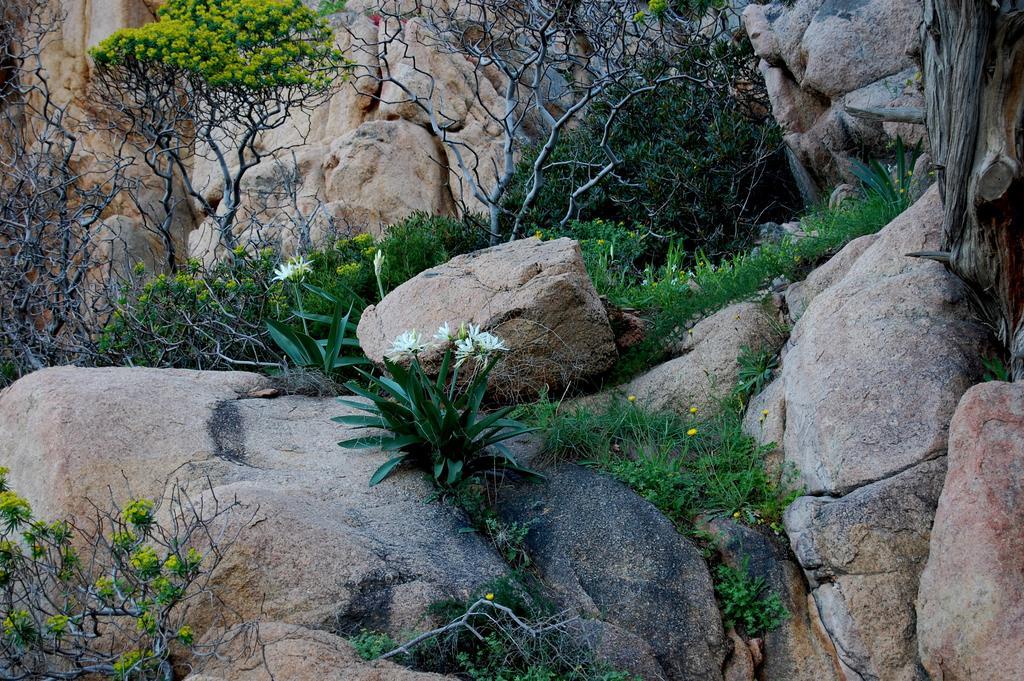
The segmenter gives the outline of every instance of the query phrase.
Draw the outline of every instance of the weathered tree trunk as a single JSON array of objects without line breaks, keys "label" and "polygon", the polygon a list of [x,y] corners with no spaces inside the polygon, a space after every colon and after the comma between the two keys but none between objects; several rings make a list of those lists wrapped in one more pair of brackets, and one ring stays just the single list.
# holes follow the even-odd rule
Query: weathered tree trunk
[{"label": "weathered tree trunk", "polygon": [[944,250],[949,251],[949,267],[975,291],[982,309],[1011,353],[1011,369],[1015,379],[1024,378],[1024,164],[1021,129],[1024,106],[1024,0],[925,0],[923,32],[927,126],[944,202]]}]

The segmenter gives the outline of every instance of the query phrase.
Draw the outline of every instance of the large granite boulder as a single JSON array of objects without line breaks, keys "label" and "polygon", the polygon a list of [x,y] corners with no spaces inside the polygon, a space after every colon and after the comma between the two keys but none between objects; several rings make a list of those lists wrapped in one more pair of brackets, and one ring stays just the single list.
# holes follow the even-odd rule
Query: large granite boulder
[{"label": "large granite boulder", "polygon": [[204,493],[225,500],[236,499],[249,509],[238,513],[239,533],[214,575],[213,586],[223,603],[215,608],[197,609],[193,616],[197,630],[218,620],[221,609],[244,620],[262,618],[349,634],[364,627],[397,634],[423,626],[428,605],[441,598],[467,598],[474,589],[506,572],[506,565],[481,536],[459,532],[469,521],[447,504],[425,503],[433,489],[416,472],[401,473],[370,489],[368,480],[387,454],[341,450],[335,442],[356,435],[330,421],[333,416],[353,412],[331,400],[298,397],[260,398],[267,393],[267,379],[245,373],[136,369],[92,369],[58,368],[31,373],[0,394],[0,462],[10,468],[11,485],[27,497],[42,518],[89,514],[88,498],[102,504],[112,494],[121,503],[131,496],[160,497],[168,480],[195,481],[195,498]]},{"label": "large granite boulder", "polygon": [[888,145],[899,136],[912,145],[924,137],[924,125],[872,121],[849,114],[846,107],[867,109],[923,106],[923,94],[913,54],[918,48],[922,6],[921,0],[796,0],[792,2],[775,1],[765,4],[748,4],[743,12],[743,23],[759,58],[774,116],[783,130],[798,175],[811,178],[808,186],[801,188],[812,201],[834,184],[852,179],[850,161],[863,155],[886,156]]},{"label": "large granite boulder", "polygon": [[[546,386],[552,394],[559,394],[567,386],[592,379],[611,367],[618,355],[607,313],[587,274],[578,244],[568,238],[546,241],[531,237],[457,257],[445,264],[423,272],[388,294],[380,303],[365,310],[356,330],[362,349],[371,360],[381,364],[393,341],[403,332],[414,329],[429,337],[444,322],[456,327],[463,322],[474,324],[501,337],[510,349],[491,374],[491,391],[498,398],[521,398],[535,396]],[[426,366],[438,365],[441,351],[437,348],[420,356]]]},{"label": "large granite boulder", "polygon": [[945,457],[925,462],[889,478],[864,486],[841,498],[823,497],[800,497],[786,511],[785,524],[795,554],[808,579],[821,620],[834,643],[845,678],[862,680],[925,681],[918,668],[914,602],[918,592],[919,577],[927,557],[932,519],[945,474]]},{"label": "large granite boulder", "polygon": [[728,648],[707,567],[699,550],[676,530],[672,523],[649,503],[623,485],[590,470],[569,464],[547,471],[547,483],[525,485],[501,494],[498,510],[506,520],[531,524],[525,544],[541,577],[552,588],[560,605],[601,619],[649,643],[670,681],[722,680],[722,665]]},{"label": "large granite boulder", "polygon": [[931,533],[930,550],[917,597],[917,632],[922,663],[932,679],[946,681],[1024,678],[1024,487],[1024,388],[1019,384],[994,382],[977,385],[964,395],[950,426],[948,469]]},{"label": "large granite boulder", "polygon": [[981,377],[989,333],[975,318],[964,286],[938,263],[906,256],[910,252],[936,249],[940,240],[942,209],[936,188],[887,226],[837,283],[815,297],[794,328],[781,372],[785,385],[786,424],[784,442],[786,462],[794,466],[806,491],[812,494],[842,494],[944,454],[949,422],[960,396]]}]

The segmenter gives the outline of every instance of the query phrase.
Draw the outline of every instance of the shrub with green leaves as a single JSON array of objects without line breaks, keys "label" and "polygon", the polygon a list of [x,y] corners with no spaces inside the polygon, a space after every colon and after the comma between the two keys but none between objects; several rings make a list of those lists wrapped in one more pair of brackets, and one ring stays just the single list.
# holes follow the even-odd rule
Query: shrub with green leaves
[{"label": "shrub with green leaves", "polygon": [[[354,324],[364,308],[378,299],[373,260],[378,253],[383,253],[382,277],[385,294],[421,271],[478,247],[486,237],[469,222],[420,214],[394,225],[379,242],[369,234],[341,237],[302,256],[304,267],[302,285],[298,290],[276,275],[284,263],[280,253],[270,247],[253,254],[240,246],[231,257],[208,267],[193,259],[176,275],[152,275],[138,264],[122,287],[114,315],[102,330],[99,346],[101,364],[205,369],[278,368],[281,357],[267,327],[270,321],[312,338],[328,337],[335,310],[351,311],[349,326]],[[321,355],[309,352],[312,361]]]},{"label": "shrub with green leaves", "polygon": [[0,469],[0,677],[14,679],[73,678],[102,675],[121,680],[172,679],[172,655],[178,661],[215,653],[220,642],[214,638],[197,647],[196,632],[191,628],[184,604],[215,599],[208,587],[209,577],[224,555],[234,534],[229,515],[240,506],[235,502],[223,506],[213,498],[194,504],[184,487],[174,487],[167,498],[173,523],[158,522],[158,506],[150,499],[136,499],[107,511],[98,508],[89,526],[80,526],[73,520],[50,522],[37,518],[28,502],[8,486],[8,469]]},{"label": "shrub with green leaves", "polygon": [[[749,47],[724,42],[711,48],[706,63],[716,65],[716,71],[705,74],[696,50],[687,58],[695,61],[691,71],[709,79],[700,84],[681,79],[634,98],[616,116],[608,144],[620,162],[616,169],[580,198],[574,218],[589,220],[598,218],[655,236],[649,246],[663,253],[671,239],[679,240],[690,255],[699,249],[714,258],[749,244],[755,222],[787,216],[798,203],[781,150],[781,133],[764,108],[753,104],[761,96],[747,90],[739,97],[733,83],[758,83],[761,77],[748,71],[752,62]],[[607,151],[600,145],[611,102],[618,96],[614,91],[597,103],[579,128],[564,135],[555,150],[541,193],[527,216],[527,234],[535,230],[558,230],[567,212],[567,195],[592,178],[590,173],[607,162]],[[506,200],[508,207],[520,206],[529,186],[536,149],[525,154]]]},{"label": "shrub with green leaves", "polygon": [[724,625],[728,628],[733,627],[740,627],[747,636],[754,637],[761,636],[778,628],[790,615],[776,592],[768,592],[767,583],[763,577],[754,577],[749,574],[749,560],[744,560],[740,569],[722,564],[715,569],[715,589],[718,596]]},{"label": "shrub with green leaves", "polygon": [[240,248],[233,258],[205,270],[199,261],[191,260],[178,274],[149,276],[142,265],[136,265],[132,275],[122,286],[116,309],[101,333],[99,348],[103,364],[204,369],[224,369],[277,365],[277,353],[268,340],[264,322],[288,307],[282,284],[273,281],[273,274],[280,257],[268,248],[252,256]]},{"label": "shrub with green leaves", "polygon": [[338,442],[341,447],[353,449],[378,449],[397,454],[381,466],[370,479],[370,486],[378,484],[403,464],[410,464],[430,473],[435,484],[447,492],[489,473],[512,471],[537,479],[538,474],[520,465],[503,443],[532,430],[508,416],[515,408],[507,407],[485,414],[482,410],[489,374],[506,348],[499,338],[472,325],[464,325],[453,332],[446,323],[435,336],[445,345],[443,359],[435,378],[428,376],[418,357],[429,346],[416,331],[406,332],[398,338],[384,364],[389,377],[381,377],[356,369],[371,386],[369,390],[353,382],[346,383],[348,390],[367,401],[339,398],[339,402],[369,415],[336,416],[333,421],[359,429],[384,429],[389,435],[366,436]]}]

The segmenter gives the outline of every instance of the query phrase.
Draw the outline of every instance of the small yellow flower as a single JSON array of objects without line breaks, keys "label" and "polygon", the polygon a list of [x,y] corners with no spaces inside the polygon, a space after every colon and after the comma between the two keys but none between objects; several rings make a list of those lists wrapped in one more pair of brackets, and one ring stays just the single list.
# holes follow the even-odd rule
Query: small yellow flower
[{"label": "small yellow flower", "polygon": [[485,599],[489,601],[493,601],[494,599],[494,594],[492,593],[488,593],[485,595]]},{"label": "small yellow flower", "polygon": [[695,436],[699,433],[697,428],[691,428],[687,431],[687,435],[691,437]]},{"label": "small yellow flower", "polygon": [[598,239],[597,242],[598,245],[602,245],[602,247],[605,243],[605,240],[603,239]]},{"label": "small yellow flower", "polygon": [[733,518],[735,519],[739,519],[741,514],[739,514],[741,513],[737,511],[733,513]]},{"label": "small yellow flower", "polygon": [[636,402],[637,398],[635,395],[629,395],[627,399],[628,399],[629,402],[634,403]]},{"label": "small yellow flower", "polygon": [[536,238],[541,239],[543,238],[543,236],[542,232],[538,230],[539,231],[536,231],[534,235]]},{"label": "small yellow flower", "polygon": [[763,414],[761,415],[767,417],[769,414],[769,410],[767,409],[763,409],[761,413]]},{"label": "small yellow flower", "polygon": [[689,335],[693,336],[693,331],[692,329],[688,329],[687,331]]},{"label": "small yellow flower", "polygon": [[691,406],[689,409],[689,413],[692,414],[697,414],[699,409],[695,406]]}]

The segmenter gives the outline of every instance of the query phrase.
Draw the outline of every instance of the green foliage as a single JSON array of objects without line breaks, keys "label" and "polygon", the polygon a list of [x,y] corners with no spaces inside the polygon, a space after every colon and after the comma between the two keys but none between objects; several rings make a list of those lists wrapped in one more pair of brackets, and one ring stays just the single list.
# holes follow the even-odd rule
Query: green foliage
[{"label": "green foliage", "polygon": [[768,347],[753,349],[744,346],[738,359],[739,366],[738,381],[734,393],[744,405],[751,397],[760,393],[772,379],[778,367],[778,357],[776,352]]},{"label": "green foliage", "polygon": [[[318,369],[328,376],[344,368],[370,364],[369,360],[360,354],[358,340],[346,337],[347,332],[355,330],[355,325],[349,321],[352,310],[351,305],[345,313],[343,303],[330,293],[309,284],[302,284],[303,288],[332,303],[334,307],[331,317],[308,313],[301,308],[301,294],[296,295],[300,308],[292,314],[303,322],[303,331],[295,330],[285,323],[277,320],[266,320],[269,335],[295,366]],[[314,339],[308,332],[307,321],[329,324],[327,337],[321,340]],[[357,355],[342,355],[344,348],[355,348]]]},{"label": "green foliage", "polygon": [[346,10],[347,0],[323,0],[317,10],[320,16],[328,16],[332,14],[341,12]]},{"label": "green foliage", "polygon": [[672,413],[649,411],[638,403],[621,399],[611,401],[601,410],[579,408],[563,411],[551,403],[543,402],[531,408],[533,422],[545,434],[545,451],[550,456],[584,461],[599,468],[632,488],[686,531],[697,513],[729,514],[753,525],[765,525],[780,532],[781,513],[797,494],[773,483],[764,467],[764,456],[771,448],[760,446],[743,432],[741,414],[730,404],[706,419],[698,411],[685,418]]},{"label": "green foliage", "polygon": [[[329,336],[333,316],[339,307],[350,311],[349,325],[354,324],[364,308],[377,298],[372,261],[378,250],[385,254],[383,273],[386,293],[423,270],[479,247],[482,233],[469,222],[415,215],[391,228],[378,243],[369,233],[340,238],[304,256],[309,265],[299,289],[274,277],[282,263],[280,254],[269,248],[252,254],[239,247],[230,258],[207,268],[192,259],[176,274],[150,276],[138,265],[124,284],[115,313],[103,329],[99,342],[99,364],[208,369],[231,369],[249,365],[276,367],[280,359],[267,325],[271,321],[313,338]],[[342,348],[353,347],[351,339],[346,338]],[[314,360],[322,355],[309,353]]]},{"label": "green foliage", "polygon": [[910,203],[911,183],[915,164],[921,153],[920,142],[911,150],[906,149],[902,137],[897,137],[895,145],[895,164],[889,167],[875,158],[867,163],[854,160],[852,170],[855,176],[861,181],[863,190],[867,195],[878,197],[891,206],[894,217],[907,208]]},{"label": "green foliage", "polygon": [[[370,485],[376,485],[402,464],[411,464],[430,473],[435,484],[442,490],[455,489],[490,472],[513,471],[536,479],[540,475],[519,465],[503,442],[531,431],[521,423],[508,417],[514,407],[505,407],[484,415],[481,409],[487,388],[487,379],[503,348],[499,338],[464,327],[453,336],[444,328],[438,332],[447,339],[448,344],[436,379],[430,377],[421,365],[418,354],[425,348],[416,332],[407,332],[395,342],[409,361],[408,367],[386,358],[385,367],[390,377],[376,377],[362,370],[356,369],[372,386],[369,391],[351,381],[345,385],[353,393],[370,402],[339,399],[341,403],[369,414],[334,417],[335,422],[355,428],[385,429],[390,435],[355,438],[337,443],[343,448],[380,450],[399,453],[382,465],[371,478]],[[469,367],[470,376],[459,378],[460,368]]]},{"label": "green foliage", "polygon": [[[194,634],[187,622],[184,604],[214,597],[206,586],[229,543],[225,538],[219,546],[212,538],[235,503],[227,507],[214,503],[198,511],[183,488],[175,487],[168,495],[172,524],[162,524],[156,520],[156,505],[150,499],[134,499],[109,511],[96,506],[87,531],[80,531],[72,520],[49,522],[36,518],[29,503],[8,486],[8,469],[0,467],[0,657],[4,662],[3,670],[9,678],[77,678],[81,676],[103,675],[126,680],[170,678],[171,657],[184,662],[194,653]],[[203,649],[207,654],[216,649],[220,641],[205,641]]]},{"label": "green foliage", "polygon": [[983,357],[982,362],[984,370],[983,380],[987,382],[996,381],[1008,382],[1012,380],[1011,373],[1008,365],[1001,357],[996,356],[992,357]]},{"label": "green foliage", "polygon": [[99,342],[100,364],[207,369],[234,368],[235,362],[275,364],[276,355],[266,342],[265,319],[277,316],[287,300],[282,284],[272,280],[278,256],[270,249],[251,256],[241,249],[231,260],[222,262],[205,271],[197,260],[189,261],[184,269],[171,276],[163,274],[148,278],[144,267],[137,265],[132,276],[123,286],[116,310],[102,331]]},{"label": "green foliage", "polygon": [[99,67],[121,65],[130,60],[195,74],[213,87],[255,90],[310,85],[326,88],[333,76],[328,73],[343,59],[334,46],[332,33],[326,21],[298,0],[169,0],[158,9],[158,20],[138,28],[120,29],[89,51]]},{"label": "green foliage", "polygon": [[723,564],[718,566],[715,572],[715,589],[718,596],[724,625],[728,628],[740,626],[749,637],[760,636],[775,629],[788,619],[789,613],[776,592],[766,593],[767,584],[764,578],[749,576],[749,560],[744,560],[741,570]]},{"label": "green foliage", "polygon": [[348,639],[362,659],[367,660],[374,660],[397,647],[397,645],[391,637],[384,633],[372,632],[364,629],[358,634]]},{"label": "green foliage", "polygon": [[384,258],[382,276],[386,291],[390,291],[425,270],[446,262],[457,255],[477,250],[488,246],[488,236],[484,228],[474,224],[471,218],[460,220],[418,212],[398,223],[389,227],[379,246]]},{"label": "green foliage", "polygon": [[787,237],[779,242],[762,244],[754,250],[725,258],[716,264],[699,253],[693,267],[688,270],[671,261],[659,268],[648,268],[641,283],[620,287],[607,292],[611,301],[623,307],[642,309],[651,322],[647,340],[627,352],[617,367],[613,380],[621,381],[659,361],[668,347],[677,340],[685,321],[706,316],[734,302],[755,296],[776,277],[783,276],[797,281],[824,257],[829,256],[854,238],[876,232],[890,222],[893,216],[892,208],[884,199],[870,197],[862,201],[848,201],[835,210],[823,209],[802,218],[801,225],[808,236],[796,241]]},{"label": "green foliage", "polygon": [[[691,254],[700,249],[715,257],[748,244],[754,223],[771,218],[779,200],[795,207],[795,194],[787,188],[789,174],[779,153],[781,134],[771,118],[752,115],[753,93],[741,101],[725,83],[753,82],[760,77],[746,72],[750,63],[749,47],[728,46],[723,41],[706,60],[720,68],[708,76],[715,85],[676,81],[632,99],[615,118],[608,144],[621,162],[616,170],[580,199],[577,216],[584,221],[596,218],[627,225],[630,230],[658,235],[647,246],[664,250],[669,239],[676,239]],[[611,92],[608,98],[596,103],[579,128],[564,135],[555,150],[538,199],[526,215],[527,234],[535,230],[554,231],[568,211],[567,195],[590,178],[594,168],[608,162],[601,141],[612,101],[623,93]],[[532,181],[532,167],[539,149],[525,152],[505,202],[507,209],[520,206]]]}]

